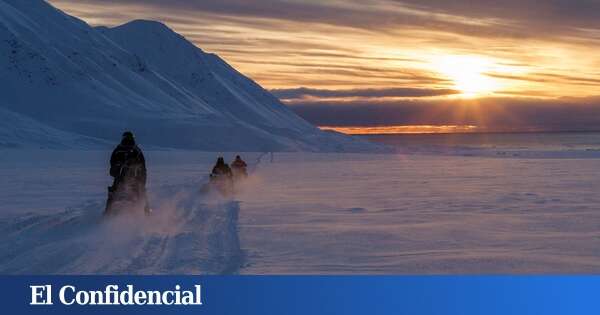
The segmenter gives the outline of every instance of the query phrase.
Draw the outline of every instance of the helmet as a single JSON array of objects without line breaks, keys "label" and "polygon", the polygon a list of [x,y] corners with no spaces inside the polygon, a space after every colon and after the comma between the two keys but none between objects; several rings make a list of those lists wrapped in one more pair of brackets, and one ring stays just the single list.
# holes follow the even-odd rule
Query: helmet
[{"label": "helmet", "polygon": [[121,143],[122,145],[131,146],[135,145],[135,139],[133,133],[130,131],[125,131],[122,135]]},{"label": "helmet", "polygon": [[122,138],[126,138],[133,139],[135,138],[134,135],[131,131],[126,131],[122,134]]}]

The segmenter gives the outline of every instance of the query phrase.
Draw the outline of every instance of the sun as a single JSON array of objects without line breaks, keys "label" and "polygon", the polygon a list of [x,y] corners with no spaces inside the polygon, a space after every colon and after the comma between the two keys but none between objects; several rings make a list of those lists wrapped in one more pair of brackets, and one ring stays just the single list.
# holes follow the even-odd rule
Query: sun
[{"label": "sun", "polygon": [[498,82],[485,74],[492,71],[493,66],[493,62],[482,57],[474,56],[449,55],[436,58],[434,64],[435,70],[452,81],[455,89],[461,92],[461,95],[467,97],[474,97],[494,93],[499,87]]}]

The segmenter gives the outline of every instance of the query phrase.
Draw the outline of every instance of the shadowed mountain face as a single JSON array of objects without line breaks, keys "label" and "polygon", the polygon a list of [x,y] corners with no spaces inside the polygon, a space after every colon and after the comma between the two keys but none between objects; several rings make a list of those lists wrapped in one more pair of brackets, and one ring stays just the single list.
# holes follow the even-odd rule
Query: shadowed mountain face
[{"label": "shadowed mountain face", "polygon": [[[0,3],[0,89],[2,93],[0,119],[32,122],[6,125],[0,128],[0,142],[14,146],[37,146],[45,140],[53,142],[53,147],[80,147],[89,140],[88,147],[118,140],[123,129],[133,129],[141,143],[154,146],[205,150],[264,151],[308,150],[313,151],[348,151],[363,150],[369,146],[343,136],[322,132],[294,114],[275,97],[248,78],[239,73],[216,55],[204,52],[161,23],[150,21],[134,21],[115,28],[99,27],[95,28],[54,8],[43,0],[26,1],[8,0]],[[27,137],[15,138],[26,125],[54,131],[40,140],[39,134],[34,142]]]}]

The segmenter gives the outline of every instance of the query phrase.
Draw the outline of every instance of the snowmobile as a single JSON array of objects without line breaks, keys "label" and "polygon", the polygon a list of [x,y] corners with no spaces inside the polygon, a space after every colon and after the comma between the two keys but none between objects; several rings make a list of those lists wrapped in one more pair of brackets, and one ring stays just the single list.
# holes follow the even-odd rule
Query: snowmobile
[{"label": "snowmobile", "polygon": [[151,212],[147,198],[145,189],[141,183],[133,176],[129,176],[131,170],[125,164],[121,169],[119,176],[115,180],[112,186],[108,186],[108,196],[104,215],[116,215],[122,213],[140,213],[143,211],[148,216]]},{"label": "snowmobile", "polygon": [[239,181],[247,178],[248,176],[248,174],[246,169],[245,167],[243,168],[232,168],[233,178],[235,181]]},{"label": "snowmobile", "polygon": [[241,159],[241,158],[238,154],[235,159],[231,164],[231,168],[234,180],[237,181],[245,179],[248,177],[247,167],[247,163]]},{"label": "snowmobile", "polygon": [[233,194],[233,177],[229,174],[210,174],[209,187],[215,189],[220,193],[225,196],[229,196],[229,195]]},{"label": "snowmobile", "polygon": [[211,172],[209,182],[207,186],[206,185],[206,190],[211,190],[215,189],[223,195],[226,196],[233,194],[233,176],[231,168],[224,161],[224,157],[218,157],[217,161]]}]

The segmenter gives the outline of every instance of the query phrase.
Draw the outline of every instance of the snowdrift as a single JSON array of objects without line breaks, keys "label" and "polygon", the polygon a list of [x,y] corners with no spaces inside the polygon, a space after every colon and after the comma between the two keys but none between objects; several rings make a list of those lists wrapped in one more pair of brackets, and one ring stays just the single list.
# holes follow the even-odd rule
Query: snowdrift
[{"label": "snowdrift", "polygon": [[[296,115],[276,98],[257,84],[237,71],[216,55],[204,52],[163,24],[151,21],[135,21],[113,28],[100,27],[94,28],[82,21],[58,10],[42,0],[7,0],[0,3],[0,108],[8,115],[18,115],[28,120],[33,129],[52,129],[52,139],[57,146],[76,147],[96,146],[105,141],[114,142],[124,129],[132,129],[142,143],[150,146],[218,151],[363,151],[376,147],[347,136],[323,132]],[[5,137],[0,141],[21,146],[36,146],[41,139],[27,136],[20,139]]]}]

